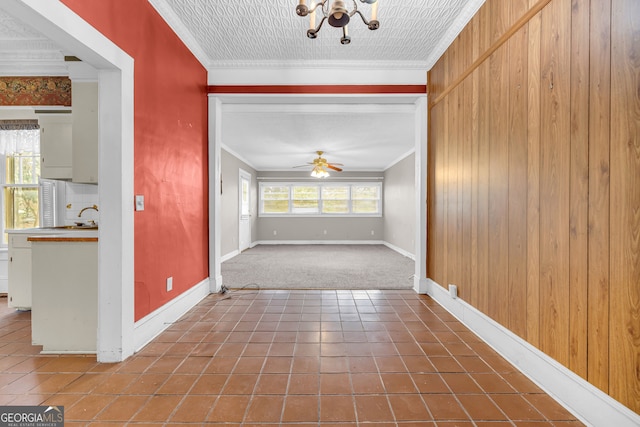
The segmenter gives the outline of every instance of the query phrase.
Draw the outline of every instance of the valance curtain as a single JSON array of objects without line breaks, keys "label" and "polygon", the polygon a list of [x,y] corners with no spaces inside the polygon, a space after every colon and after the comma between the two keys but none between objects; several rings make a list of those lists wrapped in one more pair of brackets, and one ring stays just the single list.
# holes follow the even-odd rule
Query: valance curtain
[{"label": "valance curtain", "polygon": [[39,128],[37,120],[0,120],[0,155],[11,155],[19,153],[39,153]]}]

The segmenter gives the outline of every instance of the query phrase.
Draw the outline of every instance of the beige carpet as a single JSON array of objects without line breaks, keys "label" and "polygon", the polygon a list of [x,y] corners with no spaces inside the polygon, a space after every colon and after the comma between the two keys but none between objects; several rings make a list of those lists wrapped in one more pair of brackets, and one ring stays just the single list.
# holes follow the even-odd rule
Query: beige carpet
[{"label": "beige carpet", "polygon": [[250,286],[271,289],[410,289],[413,285],[414,261],[382,245],[259,245],[242,253],[235,257],[222,263],[221,269],[224,286],[232,289]]}]

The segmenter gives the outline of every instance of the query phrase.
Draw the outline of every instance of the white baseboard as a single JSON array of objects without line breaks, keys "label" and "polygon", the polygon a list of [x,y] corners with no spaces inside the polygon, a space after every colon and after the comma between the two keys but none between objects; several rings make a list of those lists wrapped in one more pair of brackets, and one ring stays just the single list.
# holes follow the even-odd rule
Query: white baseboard
[{"label": "white baseboard", "polygon": [[421,278],[417,277],[414,273],[414,286],[413,288],[416,293],[421,294],[427,294],[428,292],[429,284],[428,279],[424,278]]},{"label": "white baseboard", "polygon": [[415,255],[398,247],[387,242],[383,242],[383,244],[387,247],[412,260],[415,261]]},{"label": "white baseboard", "polygon": [[146,345],[203,299],[210,294],[209,284],[209,277],[161,307],[146,316],[135,323],[134,330],[134,347],[136,352]]},{"label": "white baseboard", "polygon": [[448,291],[434,281],[427,279],[427,294],[431,297],[541,388],[584,423],[590,426],[640,427],[640,416],[583,379],[544,353],[461,299],[452,297]]},{"label": "white baseboard", "polygon": [[365,245],[383,245],[385,242],[378,240],[265,240],[256,242],[256,245],[323,245],[338,245],[342,244],[347,245],[356,245],[360,244]]},{"label": "white baseboard", "polygon": [[237,250],[235,250],[231,252],[222,256],[221,255],[220,261],[221,263],[229,260],[240,254],[241,253]]}]

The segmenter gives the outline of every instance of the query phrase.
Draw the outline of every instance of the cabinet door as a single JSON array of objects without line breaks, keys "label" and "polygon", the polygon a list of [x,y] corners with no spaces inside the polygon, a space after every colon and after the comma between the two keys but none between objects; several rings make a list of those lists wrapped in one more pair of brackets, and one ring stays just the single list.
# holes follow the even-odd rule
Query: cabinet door
[{"label": "cabinet door", "polygon": [[98,183],[98,82],[74,82],[72,87],[73,101],[73,168],[72,181],[83,183]]},{"label": "cabinet door", "polygon": [[32,301],[31,264],[31,248],[9,248],[9,255],[8,278],[8,306],[18,309],[31,309]]},{"label": "cabinet door", "polygon": [[41,154],[41,177],[51,179],[70,179],[72,175],[72,119],[71,114],[57,115],[40,116],[38,120],[41,130],[40,148]]}]

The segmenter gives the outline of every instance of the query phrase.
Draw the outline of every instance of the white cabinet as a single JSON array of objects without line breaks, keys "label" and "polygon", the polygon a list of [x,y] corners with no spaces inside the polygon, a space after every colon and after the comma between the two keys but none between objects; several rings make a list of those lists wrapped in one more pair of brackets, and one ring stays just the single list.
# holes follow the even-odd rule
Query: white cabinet
[{"label": "white cabinet", "polygon": [[83,239],[31,236],[32,244],[33,305],[31,314],[32,343],[43,347],[42,353],[96,353],[97,344],[97,317],[98,246],[97,239]]},{"label": "white cabinet", "polygon": [[72,82],[72,100],[73,120],[72,139],[73,143],[72,156],[72,181],[82,183],[98,183],[98,82]]},{"label": "white cabinet", "polygon": [[26,234],[15,234],[11,233],[9,236],[8,291],[8,306],[21,310],[27,310],[31,309],[32,302],[31,279],[31,244],[28,242]]},{"label": "white cabinet", "polygon": [[38,120],[41,130],[40,148],[41,152],[41,178],[70,180],[74,182],[96,184],[98,180],[98,82],[72,82],[72,113],[50,113],[38,115]]},{"label": "white cabinet", "polygon": [[49,179],[72,179],[72,122],[73,118],[71,114],[43,114],[38,117],[41,133],[40,143],[41,161],[41,177]]},{"label": "white cabinet", "polygon": [[48,229],[26,229],[24,230],[8,230],[8,257],[7,292],[8,306],[20,310],[30,310],[32,306],[32,244],[27,238],[32,235],[43,235],[54,234],[60,230]]}]

